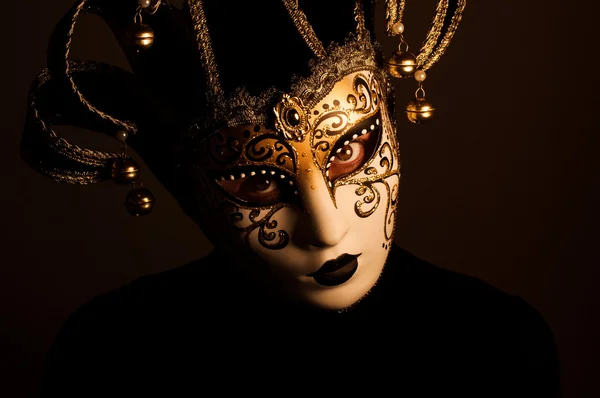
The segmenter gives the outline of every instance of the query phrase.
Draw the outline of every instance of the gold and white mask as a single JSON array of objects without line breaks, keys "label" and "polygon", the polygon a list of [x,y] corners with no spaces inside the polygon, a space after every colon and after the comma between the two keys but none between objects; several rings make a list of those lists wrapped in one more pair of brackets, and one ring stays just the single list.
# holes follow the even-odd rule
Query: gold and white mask
[{"label": "gold and white mask", "polygon": [[[341,310],[357,302],[373,288],[382,272],[393,240],[400,175],[399,153],[393,122],[390,116],[390,84],[378,54],[365,28],[361,6],[355,8],[356,30],[343,44],[333,44],[324,49],[293,2],[284,2],[315,57],[309,64],[310,75],[292,79],[289,91],[267,90],[255,98],[241,87],[227,97],[220,90],[215,62],[207,62],[207,81],[212,83],[211,91],[214,114],[210,119],[222,122],[220,127],[199,129],[196,157],[196,194],[203,227],[213,242],[245,267],[252,274],[266,276],[269,285],[292,299],[326,309]],[[202,11],[198,9],[198,31],[203,33]],[[212,60],[211,52],[205,52],[205,60]],[[202,48],[211,50],[208,42]]]},{"label": "gold and white mask", "polygon": [[[247,246],[263,260],[285,291],[323,308],[340,309],[355,303],[373,287],[382,271],[392,242],[400,177],[398,148],[386,101],[386,78],[376,67],[365,67],[340,78],[314,106],[306,106],[300,97],[286,95],[274,106],[272,128],[262,124],[231,127],[220,130],[205,142],[203,174],[205,179],[200,200],[204,202],[200,207],[210,212],[217,212],[230,227],[223,241],[240,243]],[[213,195],[205,195],[208,188]],[[204,200],[212,196],[209,204]]]}]

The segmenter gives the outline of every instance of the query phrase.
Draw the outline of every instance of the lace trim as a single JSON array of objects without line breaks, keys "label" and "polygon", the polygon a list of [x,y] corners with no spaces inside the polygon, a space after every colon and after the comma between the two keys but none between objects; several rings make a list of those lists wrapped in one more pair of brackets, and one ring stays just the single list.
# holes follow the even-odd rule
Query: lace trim
[{"label": "lace trim", "polygon": [[[326,48],[327,57],[313,59],[308,62],[310,72],[308,76],[295,76],[291,77],[290,90],[286,94],[300,98],[307,107],[313,107],[324,98],[337,82],[350,73],[363,69],[370,69],[380,67],[378,60],[379,48],[372,43],[368,33],[361,36],[350,34],[343,44],[332,43]],[[284,92],[273,87],[264,91],[258,96],[251,95],[245,87],[239,87],[229,96],[216,102],[216,120],[209,120],[205,122],[203,137],[198,137],[203,141],[211,137],[220,129],[248,124],[268,124],[273,116],[273,107],[281,98]]]}]

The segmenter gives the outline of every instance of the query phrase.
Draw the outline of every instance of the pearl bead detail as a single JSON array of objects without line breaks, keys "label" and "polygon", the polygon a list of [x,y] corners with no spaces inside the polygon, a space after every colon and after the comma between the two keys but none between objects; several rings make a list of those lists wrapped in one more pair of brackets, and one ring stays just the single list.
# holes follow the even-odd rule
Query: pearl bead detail
[{"label": "pearl bead detail", "polygon": [[119,140],[124,142],[128,137],[128,132],[125,130],[121,130],[116,133],[116,138]]},{"label": "pearl bead detail", "polygon": [[149,8],[152,4],[152,0],[138,0],[138,5],[142,8]]},{"label": "pearl bead detail", "polygon": [[398,34],[402,34],[404,31],[404,26],[401,22],[397,22],[392,25],[392,29],[394,33]]},{"label": "pearl bead detail", "polygon": [[417,70],[414,74],[414,77],[417,82],[422,82],[426,79],[426,75],[425,71],[421,70]]}]

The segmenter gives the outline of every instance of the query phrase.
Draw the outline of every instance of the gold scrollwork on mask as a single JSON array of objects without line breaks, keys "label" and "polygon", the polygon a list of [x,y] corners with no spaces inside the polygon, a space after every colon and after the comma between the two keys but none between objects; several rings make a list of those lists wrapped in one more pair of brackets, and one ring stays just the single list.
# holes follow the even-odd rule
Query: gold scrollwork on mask
[{"label": "gold scrollwork on mask", "polygon": [[[378,207],[380,200],[380,193],[374,185],[375,181],[365,181],[354,191],[357,196],[365,196],[356,202],[354,208],[356,213],[359,217],[364,218],[368,217],[376,211]],[[363,210],[363,205],[366,204],[373,204],[371,208],[367,210]]]},{"label": "gold scrollwork on mask", "polygon": [[[379,207],[381,199],[381,195],[379,186],[382,185],[387,194],[384,219],[384,235],[387,240],[391,240],[395,229],[395,219],[398,196],[398,186],[400,177],[399,168],[397,164],[398,149],[394,138],[386,133],[383,138],[387,138],[379,148],[376,155],[363,169],[361,173],[356,174],[351,178],[341,181],[339,185],[358,185],[354,193],[362,198],[355,202],[354,209],[358,217],[365,218],[371,216]],[[384,117],[384,126],[386,126],[387,131],[391,131],[391,124],[388,118]],[[379,165],[384,170],[379,170],[372,164],[379,158]],[[397,180],[390,187],[390,180]],[[363,175],[364,177],[355,178],[358,175]]]},{"label": "gold scrollwork on mask", "polygon": [[[271,218],[281,209],[289,206],[288,204],[280,203],[270,208],[263,209],[257,208],[245,209],[250,211],[248,215],[248,219],[251,224],[242,228],[238,225],[244,220],[244,215],[242,211],[243,207],[234,205],[230,203],[225,206],[234,208],[225,210],[229,215],[230,223],[236,230],[244,234],[244,240],[247,246],[250,246],[249,239],[251,233],[258,228],[258,240],[261,245],[268,249],[277,250],[282,249],[288,245],[289,241],[289,232],[282,230],[274,231],[278,225],[278,221]],[[264,210],[268,211],[265,215],[260,217]]]}]

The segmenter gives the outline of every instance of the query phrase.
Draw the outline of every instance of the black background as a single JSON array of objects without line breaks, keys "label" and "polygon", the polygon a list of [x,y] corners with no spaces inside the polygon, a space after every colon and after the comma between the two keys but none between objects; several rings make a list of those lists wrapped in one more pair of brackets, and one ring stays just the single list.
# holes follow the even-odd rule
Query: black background
[{"label": "black background", "polygon": [[[554,332],[561,357],[564,397],[600,397],[598,381],[600,274],[600,256],[598,252],[598,113],[597,30],[600,7],[594,0],[528,0],[482,1],[470,0],[461,27],[447,54],[430,70],[426,84],[428,97],[439,108],[436,120],[425,126],[410,125],[399,112],[399,135],[403,164],[396,242],[421,257],[443,267],[474,275],[508,292],[522,296],[542,313]],[[19,158],[19,145],[29,85],[45,65],[45,49],[51,29],[70,6],[73,0],[3,0],[3,18],[2,89],[3,93],[1,158],[2,242],[0,278],[0,395],[10,397],[33,395],[46,350],[65,318],[78,306],[95,295],[121,285],[140,275],[179,266],[208,252],[211,247],[199,229],[185,217],[175,202],[150,174],[143,181],[156,194],[159,204],[151,216],[144,218],[129,217],[122,205],[127,189],[108,183],[85,187],[61,185],[31,171]],[[85,17],[76,30],[72,58],[99,60],[127,68],[126,61],[107,27],[94,17]],[[433,15],[435,1],[407,1],[406,38],[417,49]],[[56,130],[78,144],[113,151],[119,147],[115,141],[87,131],[62,128]],[[414,82],[397,83],[399,109],[414,91]],[[385,40],[389,52],[395,42]]]}]

